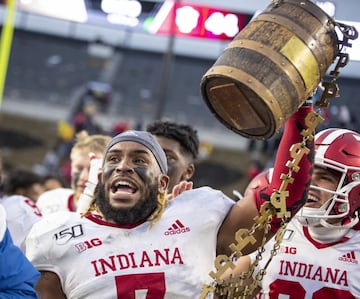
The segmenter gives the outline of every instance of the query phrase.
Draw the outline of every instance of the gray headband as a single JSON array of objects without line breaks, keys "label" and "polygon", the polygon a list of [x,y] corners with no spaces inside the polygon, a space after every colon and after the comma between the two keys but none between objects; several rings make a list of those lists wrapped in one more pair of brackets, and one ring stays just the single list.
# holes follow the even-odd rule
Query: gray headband
[{"label": "gray headband", "polygon": [[[105,149],[104,154],[104,159],[109,150],[111,147],[117,143],[125,141],[131,141],[139,143],[145,146],[151,151],[155,158],[159,166],[162,173],[166,175],[167,173],[167,159],[165,154],[162,148],[157,141],[154,136],[146,131],[128,130],[115,136],[108,144]],[[103,161],[104,166],[104,160]]]}]

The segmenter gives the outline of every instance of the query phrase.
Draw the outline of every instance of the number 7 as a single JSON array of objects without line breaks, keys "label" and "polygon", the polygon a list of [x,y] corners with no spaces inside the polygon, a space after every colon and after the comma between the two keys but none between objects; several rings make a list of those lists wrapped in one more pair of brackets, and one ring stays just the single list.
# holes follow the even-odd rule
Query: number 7
[{"label": "number 7", "polygon": [[163,272],[161,273],[155,273],[133,274],[117,276],[116,275],[115,279],[117,291],[117,298],[126,299],[136,299],[135,292],[137,290],[147,290],[146,299],[160,299],[164,298],[166,289],[165,282],[165,276]]}]

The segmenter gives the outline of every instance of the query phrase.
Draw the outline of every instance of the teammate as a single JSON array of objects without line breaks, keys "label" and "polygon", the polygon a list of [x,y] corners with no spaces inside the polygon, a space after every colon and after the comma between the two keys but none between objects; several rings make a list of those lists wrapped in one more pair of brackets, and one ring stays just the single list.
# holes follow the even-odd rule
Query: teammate
[{"label": "teammate", "polygon": [[[38,208],[33,200],[27,197],[20,195],[14,195],[8,192],[16,190],[16,188],[8,189],[9,186],[6,187],[8,194],[0,197],[0,206],[6,209],[6,213],[4,214],[4,218],[6,214],[6,225],[11,234],[12,238],[12,242],[17,246],[25,253],[25,239],[33,224],[42,219],[42,215]],[[0,156],[0,182],[2,182],[2,160]],[[24,177],[17,182],[25,182],[26,180]],[[20,183],[15,186],[25,185]],[[36,180],[32,181],[34,182],[39,182]],[[29,181],[33,180],[31,179]]]},{"label": "teammate", "polygon": [[35,291],[35,286],[40,276],[39,272],[34,268],[18,247],[13,244],[10,232],[9,231],[6,226],[6,213],[4,208],[0,204],[0,298],[29,298],[38,298],[38,297]]},{"label": "teammate", "polygon": [[[193,182],[188,180],[193,176],[195,169],[194,161],[197,157],[199,149],[199,141],[196,130],[194,130],[191,126],[168,121],[155,121],[147,126],[147,131],[154,135],[164,151],[166,155],[168,167],[167,175],[169,176],[170,180],[168,189],[171,193],[167,195],[167,199],[171,200],[178,194],[182,192],[193,188]],[[85,183],[86,187],[80,197],[78,203],[77,212],[82,214],[87,212],[92,201],[92,199],[97,182],[97,171],[100,166],[98,159],[91,159],[91,165],[87,183]],[[172,189],[176,186],[175,190]],[[179,185],[181,181],[181,187]]]},{"label": "teammate", "polygon": [[0,198],[0,205],[4,207],[6,211],[6,218],[7,226],[12,236],[13,242],[17,246],[25,253],[25,240],[30,230],[34,224],[42,219],[42,215],[39,209],[36,204],[30,199],[26,197],[19,195],[14,195],[10,196],[7,196]]},{"label": "teammate", "polygon": [[30,198],[34,202],[36,202],[41,194],[45,191],[43,184],[43,178],[39,175],[30,170],[18,168],[8,172],[6,177],[4,181],[4,185],[5,193],[9,195],[21,195],[25,197]]},{"label": "teammate", "polygon": [[170,181],[168,189],[169,191],[173,190],[173,187],[181,181],[189,181],[194,174],[195,170],[195,166],[194,164],[198,156],[199,148],[199,139],[196,131],[191,126],[168,121],[155,121],[146,127],[147,131],[154,135],[166,154],[168,166],[168,171],[167,175],[170,177]]},{"label": "teammate", "polygon": [[[306,204],[289,223],[283,234],[283,239],[279,251],[273,258],[259,286],[262,290],[256,298],[295,298],[299,299],[322,298],[360,298],[360,268],[359,264],[360,254],[359,212],[360,206],[360,134],[349,130],[332,128],[321,131],[316,135],[315,146],[315,165],[308,197]],[[251,182],[250,192],[260,192],[263,187],[269,184],[269,172],[264,172]],[[265,253],[254,273],[253,278],[263,268],[269,257],[274,242],[270,241],[265,248]],[[237,271],[246,271],[251,261],[255,260],[255,253],[249,256],[240,258]]]},{"label": "teammate", "polygon": [[90,135],[85,131],[81,131],[76,136],[76,141],[70,153],[71,167],[71,188],[58,188],[44,192],[39,198],[37,204],[44,216],[59,211],[76,211],[78,198],[83,192],[85,188],[85,183],[87,182],[90,165],[89,153],[91,152],[95,154],[97,158],[102,158],[103,152],[107,143],[111,140],[111,136],[102,135],[98,134]]},{"label": "teammate", "polygon": [[[166,198],[168,183],[166,155],[156,140],[150,133],[142,131],[127,131],[114,137],[105,149],[103,166],[99,171],[99,182],[96,188],[94,199],[99,212],[82,217],[77,213],[61,213],[55,214],[34,225],[27,241],[27,256],[42,274],[36,289],[41,298],[158,298],[197,298],[201,292],[201,285],[210,281],[209,273],[212,267],[216,254],[227,254],[231,252],[229,245],[234,242],[235,232],[241,228],[248,228],[252,226],[254,217],[258,215],[258,207],[265,199],[249,196],[236,203],[219,191],[206,187],[198,188],[184,192],[175,200],[167,202]],[[274,173],[279,174],[288,170],[285,164],[290,158],[290,146],[303,140],[300,132],[304,127],[305,116],[311,111],[311,107],[304,106],[287,121],[284,136],[280,145]],[[306,187],[310,179],[312,154],[305,157],[299,163],[300,171],[294,174],[296,184],[289,186],[288,191],[292,200],[287,202],[287,206],[294,214],[301,207],[306,198]],[[268,195],[282,183],[278,180],[272,180]],[[279,227],[278,218],[271,224],[274,231]],[[254,250],[259,244],[251,244],[247,250]],[[309,140],[307,145],[312,148]]]}]

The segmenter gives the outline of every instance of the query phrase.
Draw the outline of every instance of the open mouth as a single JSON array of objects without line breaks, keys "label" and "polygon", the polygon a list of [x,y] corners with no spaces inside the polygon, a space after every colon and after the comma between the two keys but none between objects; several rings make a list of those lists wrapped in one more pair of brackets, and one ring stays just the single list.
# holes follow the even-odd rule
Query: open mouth
[{"label": "open mouth", "polygon": [[318,198],[317,198],[314,196],[309,194],[306,202],[309,203],[317,203],[319,201]]},{"label": "open mouth", "polygon": [[111,186],[111,190],[113,193],[117,193],[118,192],[134,194],[137,190],[137,188],[132,184],[126,181],[120,180],[121,181],[114,182]]}]

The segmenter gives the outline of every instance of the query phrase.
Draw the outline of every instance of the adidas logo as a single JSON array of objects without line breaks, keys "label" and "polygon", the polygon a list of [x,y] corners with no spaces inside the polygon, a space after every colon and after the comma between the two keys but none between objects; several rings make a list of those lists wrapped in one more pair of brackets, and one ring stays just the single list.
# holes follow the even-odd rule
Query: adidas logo
[{"label": "adidas logo", "polygon": [[164,235],[172,235],[185,233],[190,231],[190,229],[189,227],[185,227],[181,221],[177,219],[168,229],[168,230],[164,232]]},{"label": "adidas logo", "polygon": [[358,264],[358,261],[355,256],[355,252],[354,251],[350,251],[352,252],[349,252],[345,254],[338,258],[341,261],[347,262],[355,264]]}]

